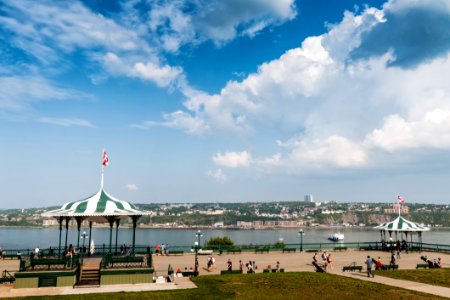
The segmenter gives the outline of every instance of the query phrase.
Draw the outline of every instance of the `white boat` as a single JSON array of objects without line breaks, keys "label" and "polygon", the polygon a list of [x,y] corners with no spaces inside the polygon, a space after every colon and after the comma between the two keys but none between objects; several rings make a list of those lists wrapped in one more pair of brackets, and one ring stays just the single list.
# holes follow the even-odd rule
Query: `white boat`
[{"label": "white boat", "polygon": [[340,241],[344,240],[344,234],[342,233],[335,233],[331,235],[327,238],[330,240],[333,241],[337,242],[335,241]]}]

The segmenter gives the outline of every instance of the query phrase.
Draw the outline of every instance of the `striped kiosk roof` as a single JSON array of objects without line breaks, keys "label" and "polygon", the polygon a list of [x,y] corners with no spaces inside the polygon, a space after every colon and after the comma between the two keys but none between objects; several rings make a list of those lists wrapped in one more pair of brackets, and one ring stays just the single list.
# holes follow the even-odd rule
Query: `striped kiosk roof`
[{"label": "striped kiosk roof", "polygon": [[[116,198],[110,195],[102,188],[97,193],[85,199],[78,201],[65,203],[61,208],[43,213],[43,217],[87,217],[85,218],[94,217],[114,217],[137,216],[147,215],[149,212],[140,211],[137,207],[130,203]],[[94,218],[98,221],[99,221],[99,218]]]},{"label": "striped kiosk roof", "polygon": [[379,230],[389,231],[406,232],[420,232],[427,231],[431,230],[427,227],[423,226],[411,221],[407,220],[401,216],[398,216],[396,219],[390,222],[386,222],[382,224],[375,227],[374,228],[374,229]]}]

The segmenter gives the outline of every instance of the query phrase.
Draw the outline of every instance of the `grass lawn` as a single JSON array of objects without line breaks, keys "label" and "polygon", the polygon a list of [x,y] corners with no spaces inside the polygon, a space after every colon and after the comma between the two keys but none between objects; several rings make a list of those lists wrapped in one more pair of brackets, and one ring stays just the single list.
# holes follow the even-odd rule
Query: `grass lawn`
[{"label": "grass lawn", "polygon": [[446,268],[442,269],[431,269],[409,270],[383,271],[378,271],[376,275],[384,276],[397,279],[401,279],[418,282],[434,285],[444,286],[450,288],[450,268]]},{"label": "grass lawn", "polygon": [[442,299],[442,298],[397,288],[330,274],[310,273],[290,273],[256,274],[203,276],[193,279],[199,289],[171,291],[143,292],[129,293],[116,293],[84,295],[55,296],[51,299],[89,299],[102,300],[125,299],[129,300],[136,299],[210,299],[327,299]]}]

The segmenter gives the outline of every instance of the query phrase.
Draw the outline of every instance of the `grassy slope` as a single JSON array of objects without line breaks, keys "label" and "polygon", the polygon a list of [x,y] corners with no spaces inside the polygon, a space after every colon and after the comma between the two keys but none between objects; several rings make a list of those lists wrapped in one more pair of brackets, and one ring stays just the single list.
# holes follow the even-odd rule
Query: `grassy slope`
[{"label": "grassy slope", "polygon": [[231,299],[237,298],[242,299],[354,299],[443,299],[440,298],[392,287],[330,274],[308,273],[276,273],[272,274],[207,276],[198,277],[193,279],[199,288],[188,290],[129,293],[78,295],[52,297],[52,299],[89,299],[102,300],[125,299],[129,300],[137,299]]},{"label": "grassy slope", "polygon": [[384,276],[397,279],[401,279],[418,282],[434,285],[442,286],[450,288],[450,271],[449,267],[444,269],[435,269],[413,270],[401,270],[390,272],[392,271],[387,271],[377,272],[380,276]]}]

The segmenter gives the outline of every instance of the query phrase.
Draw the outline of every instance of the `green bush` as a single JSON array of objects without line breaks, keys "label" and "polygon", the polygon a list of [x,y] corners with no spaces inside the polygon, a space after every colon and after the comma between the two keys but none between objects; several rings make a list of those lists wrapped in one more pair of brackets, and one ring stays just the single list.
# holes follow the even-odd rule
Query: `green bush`
[{"label": "green bush", "polygon": [[234,244],[234,243],[229,237],[225,236],[226,237],[215,237],[211,238],[206,242],[205,247],[208,248],[215,248],[225,246],[233,246]]}]

